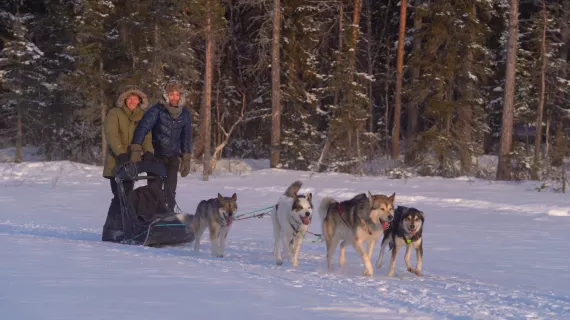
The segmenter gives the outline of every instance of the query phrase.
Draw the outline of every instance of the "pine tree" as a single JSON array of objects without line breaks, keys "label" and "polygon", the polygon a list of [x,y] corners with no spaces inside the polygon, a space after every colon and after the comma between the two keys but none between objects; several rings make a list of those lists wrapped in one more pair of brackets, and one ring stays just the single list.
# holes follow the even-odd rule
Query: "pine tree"
[{"label": "pine tree", "polygon": [[41,59],[44,54],[30,39],[28,25],[35,16],[22,12],[23,8],[16,2],[14,6],[14,13],[0,10],[0,16],[7,24],[8,30],[8,39],[4,43],[4,47],[0,54],[0,102],[3,121],[7,127],[5,132],[15,137],[16,154],[15,162],[23,162],[22,150],[24,142],[24,125],[29,125],[25,118],[33,109],[41,107],[38,97],[36,88],[41,87],[46,78],[46,70],[41,67]]}]

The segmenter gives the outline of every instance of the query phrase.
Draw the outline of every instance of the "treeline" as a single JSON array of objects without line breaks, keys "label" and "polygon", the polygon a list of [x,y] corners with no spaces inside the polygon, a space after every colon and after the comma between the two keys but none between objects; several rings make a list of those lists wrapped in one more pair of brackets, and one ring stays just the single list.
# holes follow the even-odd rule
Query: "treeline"
[{"label": "treeline", "polygon": [[273,167],[362,173],[373,162],[389,158],[391,167],[404,166],[416,169],[420,174],[450,177],[461,175],[484,176],[476,160],[483,155],[499,155],[498,179],[540,179],[549,171],[560,167],[569,151],[570,91],[570,1],[464,0],[188,0],[8,0],[0,3],[0,38],[2,42],[0,61],[0,147],[30,145],[39,146],[49,160],[65,159],[98,164],[103,156],[101,122],[124,86],[138,84],[155,103],[168,79],[182,80],[189,92],[188,106],[194,114],[194,156],[209,165],[220,156],[270,158]]}]

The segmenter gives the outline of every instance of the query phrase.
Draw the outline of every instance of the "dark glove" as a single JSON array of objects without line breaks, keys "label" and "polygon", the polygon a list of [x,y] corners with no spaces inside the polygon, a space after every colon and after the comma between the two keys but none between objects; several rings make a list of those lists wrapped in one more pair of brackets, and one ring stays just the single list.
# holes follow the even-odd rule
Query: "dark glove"
[{"label": "dark glove", "polygon": [[144,161],[148,161],[146,162],[152,161],[156,161],[156,159],[153,154],[153,153],[147,151],[147,152],[144,153],[143,157]]},{"label": "dark glove", "polygon": [[129,148],[130,150],[130,158],[131,162],[139,162],[141,161],[142,153],[142,146],[137,144],[131,144]]},{"label": "dark glove", "polygon": [[127,154],[125,153],[122,153],[117,156],[118,161],[118,166],[121,166],[128,162],[129,162],[129,158]]},{"label": "dark glove", "polygon": [[182,159],[180,168],[180,172],[182,177],[186,177],[189,173],[190,171],[191,157],[191,153],[185,153],[182,155]]}]

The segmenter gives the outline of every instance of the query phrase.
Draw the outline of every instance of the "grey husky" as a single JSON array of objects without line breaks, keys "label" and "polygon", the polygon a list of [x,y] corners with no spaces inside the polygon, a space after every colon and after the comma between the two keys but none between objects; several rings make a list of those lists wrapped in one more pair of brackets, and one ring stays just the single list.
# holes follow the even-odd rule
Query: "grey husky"
[{"label": "grey husky", "polygon": [[[340,242],[340,255],[339,264],[342,268],[345,262],[345,248],[351,244],[361,257],[365,267],[364,276],[373,276],[373,268],[370,259],[376,242],[392,220],[394,212],[393,210],[395,198],[395,193],[390,196],[382,195],[373,195],[368,191],[368,196],[363,193],[356,195],[351,199],[339,202],[330,197],[325,197],[322,201],[319,207],[319,213],[322,223],[323,235],[326,243],[327,251],[327,259],[329,271],[333,269],[332,259],[336,248]],[[366,252],[363,246],[363,242],[368,242],[368,252]]]},{"label": "grey husky", "polygon": [[218,197],[207,200],[203,200],[198,204],[194,218],[193,224],[193,228],[195,232],[195,242],[194,247],[195,251],[199,251],[201,238],[207,226],[209,227],[210,241],[211,239],[212,256],[223,257],[227,237],[229,230],[234,218],[234,213],[238,210],[237,201],[237,196],[235,193],[230,197],[224,197],[218,193]]},{"label": "grey husky", "polygon": [[[390,268],[388,276],[394,276],[395,270],[396,259],[399,249],[406,244],[406,251],[404,259],[407,267],[407,271],[420,276],[422,267],[423,255],[422,235],[424,220],[424,213],[415,208],[411,208],[402,206],[398,206],[395,211],[395,215],[394,220],[388,229],[384,231],[384,236],[381,245],[380,253],[376,264],[376,268],[381,268],[383,263],[383,257],[386,246],[389,246],[392,251]],[[414,270],[410,263],[410,256],[412,248],[415,248],[417,264]]]}]

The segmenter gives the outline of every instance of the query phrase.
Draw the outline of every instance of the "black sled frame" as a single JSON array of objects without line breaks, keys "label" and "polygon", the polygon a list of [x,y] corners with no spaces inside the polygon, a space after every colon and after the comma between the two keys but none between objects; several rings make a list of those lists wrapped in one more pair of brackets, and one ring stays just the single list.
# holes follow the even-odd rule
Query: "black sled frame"
[{"label": "black sled frame", "polygon": [[[192,227],[193,215],[179,213],[167,210],[166,201],[166,190],[172,191],[166,180],[166,169],[163,164],[155,161],[143,161],[134,163],[127,163],[117,168],[115,179],[116,183],[117,181],[124,237],[123,244],[140,245],[152,247],[175,246],[190,243],[194,240],[194,234]],[[157,210],[153,212],[151,216],[143,216],[138,213],[134,204],[133,194],[141,188],[146,188],[158,197]],[[127,195],[123,182],[135,182],[144,179],[148,180],[155,179],[160,179],[162,187],[159,189],[148,186],[141,187],[134,189]],[[180,212],[181,210],[175,202],[172,207],[176,207]],[[146,173],[148,176],[141,176],[140,173]]]}]

